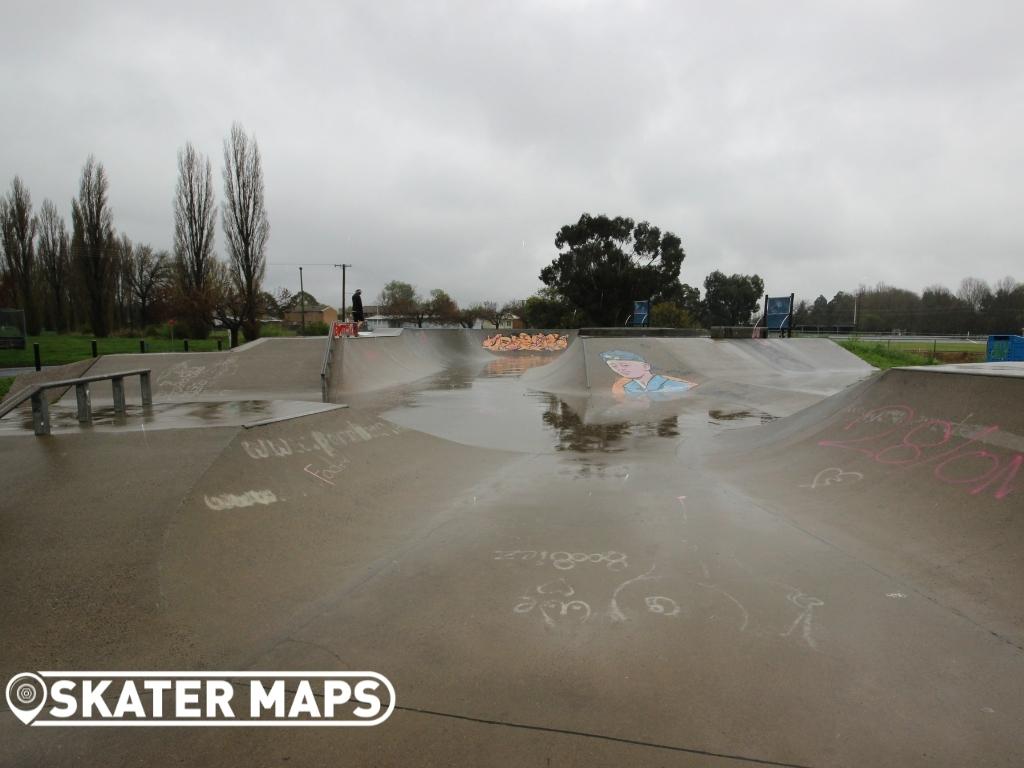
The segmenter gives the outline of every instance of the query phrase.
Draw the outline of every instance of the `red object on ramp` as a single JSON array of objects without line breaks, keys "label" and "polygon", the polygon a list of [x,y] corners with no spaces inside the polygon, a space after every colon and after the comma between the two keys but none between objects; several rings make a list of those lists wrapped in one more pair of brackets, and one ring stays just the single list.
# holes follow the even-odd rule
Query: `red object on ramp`
[{"label": "red object on ramp", "polygon": [[358,337],[358,328],[356,323],[352,322],[346,322],[334,321],[332,329],[332,337],[336,339],[343,336],[354,337]]}]

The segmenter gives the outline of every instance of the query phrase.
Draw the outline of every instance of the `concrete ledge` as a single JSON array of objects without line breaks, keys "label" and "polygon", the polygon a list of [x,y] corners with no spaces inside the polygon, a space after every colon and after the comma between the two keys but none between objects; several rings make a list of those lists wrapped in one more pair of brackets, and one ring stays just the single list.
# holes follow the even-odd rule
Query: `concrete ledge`
[{"label": "concrete ledge", "polygon": [[707,337],[709,332],[704,329],[686,329],[639,327],[613,327],[609,328],[581,328],[578,335],[587,337]]}]

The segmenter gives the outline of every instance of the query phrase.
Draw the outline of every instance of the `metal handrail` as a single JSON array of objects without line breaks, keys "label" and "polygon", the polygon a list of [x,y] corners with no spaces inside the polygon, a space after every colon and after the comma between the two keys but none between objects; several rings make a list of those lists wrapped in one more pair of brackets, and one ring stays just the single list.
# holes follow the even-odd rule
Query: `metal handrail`
[{"label": "metal handrail", "polygon": [[333,328],[327,335],[326,347],[323,358],[321,373],[321,384],[322,402],[329,402],[329,382],[333,353]]},{"label": "metal handrail", "polygon": [[77,415],[79,423],[90,423],[92,419],[89,385],[96,381],[111,380],[115,414],[126,414],[126,406],[124,388],[124,378],[137,375],[140,379],[140,386],[143,406],[152,406],[151,377],[151,369],[135,369],[130,370],[34,384],[0,406],[0,418],[8,414],[27,400],[32,399],[33,428],[36,435],[45,435],[50,434],[49,402],[44,395],[45,390],[72,386],[76,387]]}]

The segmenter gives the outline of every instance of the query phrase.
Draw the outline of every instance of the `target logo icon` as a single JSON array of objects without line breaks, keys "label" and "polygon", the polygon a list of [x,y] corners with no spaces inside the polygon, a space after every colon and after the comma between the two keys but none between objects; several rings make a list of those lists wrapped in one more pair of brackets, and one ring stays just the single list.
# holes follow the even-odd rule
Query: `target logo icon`
[{"label": "target logo icon", "polygon": [[47,697],[47,688],[42,678],[32,673],[23,673],[11,678],[6,688],[6,698],[9,708],[23,723],[28,724],[36,717],[46,703]]}]

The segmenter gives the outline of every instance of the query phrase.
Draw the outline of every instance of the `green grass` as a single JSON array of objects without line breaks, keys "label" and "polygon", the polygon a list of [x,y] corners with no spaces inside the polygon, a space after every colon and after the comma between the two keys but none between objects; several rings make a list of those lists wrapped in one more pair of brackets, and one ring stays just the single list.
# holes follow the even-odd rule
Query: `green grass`
[{"label": "green grass", "polygon": [[[34,366],[33,343],[40,343],[41,361],[43,365],[62,365],[91,357],[91,336],[67,334],[63,335],[47,334],[40,336],[30,336],[25,350],[5,349],[0,351],[0,368]],[[139,338],[110,337],[97,340],[98,354],[139,353]],[[148,352],[184,351],[183,339],[177,339],[172,343],[169,338],[146,338]],[[189,340],[190,351],[216,351],[218,337],[222,340],[223,349],[227,350],[229,346],[226,334],[202,340]]]},{"label": "green grass", "polygon": [[263,324],[261,331],[261,337],[293,337],[299,335],[296,330],[279,324],[268,324]]},{"label": "green grass", "polygon": [[0,399],[6,396],[9,391],[14,379],[13,377],[0,377]]},{"label": "green grass", "polygon": [[[911,351],[921,355],[928,356],[933,350],[937,352],[964,352],[977,354],[983,357],[986,351],[987,337],[979,336],[977,341],[969,341],[961,340],[957,341],[941,340],[905,340],[898,337],[894,337],[880,341],[864,342],[870,344],[881,344],[887,348]],[[813,337],[813,335],[804,335],[797,332],[796,337]],[[859,337],[853,337],[853,340],[860,341]]]},{"label": "green grass", "polygon": [[[987,339],[983,339],[976,343],[965,342],[935,341],[934,348],[937,352],[967,352],[976,353],[984,356],[987,344]],[[903,341],[893,340],[879,343],[890,346],[895,349],[899,349],[907,351],[915,351],[919,354],[929,354],[933,348],[933,342],[923,341]]]},{"label": "green grass", "polygon": [[871,365],[881,369],[904,366],[917,366],[934,364],[928,355],[915,354],[896,345],[889,346],[882,342],[866,342],[852,339],[839,342],[839,344]]}]

